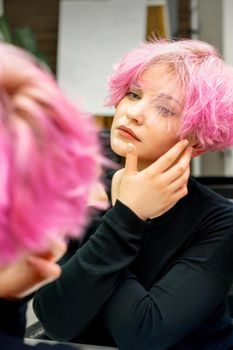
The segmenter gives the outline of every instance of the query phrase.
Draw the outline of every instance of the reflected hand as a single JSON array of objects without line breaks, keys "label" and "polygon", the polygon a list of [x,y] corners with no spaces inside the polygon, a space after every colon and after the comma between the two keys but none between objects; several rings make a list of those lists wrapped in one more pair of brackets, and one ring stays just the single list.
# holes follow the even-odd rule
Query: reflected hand
[{"label": "reflected hand", "polygon": [[104,185],[100,183],[96,184],[91,188],[89,199],[88,202],[88,206],[94,207],[101,210],[106,210],[109,206],[109,202],[108,197],[104,188]]},{"label": "reflected hand", "polygon": [[20,299],[30,294],[47,283],[51,282],[59,277],[61,273],[61,267],[55,262],[63,256],[66,250],[66,244],[60,241],[52,242],[52,244],[48,250],[40,254],[29,255],[16,262],[10,264],[6,266],[0,267],[0,297],[9,300]]}]

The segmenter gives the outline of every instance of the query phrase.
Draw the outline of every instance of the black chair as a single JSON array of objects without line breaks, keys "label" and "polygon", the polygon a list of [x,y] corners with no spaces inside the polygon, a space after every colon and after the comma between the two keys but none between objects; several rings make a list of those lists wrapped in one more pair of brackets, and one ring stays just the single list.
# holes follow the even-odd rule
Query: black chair
[{"label": "black chair", "polygon": [[218,193],[232,200],[233,200],[233,177],[215,176],[200,176],[198,177],[194,177],[194,179],[212,189]]}]

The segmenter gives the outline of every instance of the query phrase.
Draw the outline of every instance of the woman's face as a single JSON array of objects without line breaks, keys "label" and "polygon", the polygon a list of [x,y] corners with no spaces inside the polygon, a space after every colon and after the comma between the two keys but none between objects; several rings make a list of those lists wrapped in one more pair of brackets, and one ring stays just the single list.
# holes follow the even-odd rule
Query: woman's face
[{"label": "woman's face", "polygon": [[124,157],[126,153],[126,147],[128,143],[133,143],[137,149],[138,157],[138,167],[141,169],[149,165],[161,156],[177,142],[177,134],[182,110],[181,97],[181,90],[177,82],[173,73],[164,65],[158,65],[150,68],[143,73],[135,86],[131,86],[126,94],[117,105],[111,131],[111,146],[114,152]]}]

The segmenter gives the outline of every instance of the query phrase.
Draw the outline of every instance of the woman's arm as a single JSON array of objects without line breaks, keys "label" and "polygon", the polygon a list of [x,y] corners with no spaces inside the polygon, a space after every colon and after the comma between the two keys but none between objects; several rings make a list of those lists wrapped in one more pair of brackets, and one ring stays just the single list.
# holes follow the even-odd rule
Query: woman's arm
[{"label": "woman's arm", "polygon": [[[121,350],[161,350],[168,349],[189,334],[211,315],[226,296],[233,279],[233,262],[232,255],[233,237],[232,228],[228,228],[229,233],[224,242],[213,250],[214,238],[214,231],[209,241],[198,243],[183,254],[173,265],[164,277],[147,290],[139,283],[136,277],[128,273],[128,277],[118,287],[105,306],[105,323],[117,344]],[[226,234],[223,229],[219,228],[219,237]]]},{"label": "woman's arm", "polygon": [[37,316],[42,323],[48,335],[57,340],[69,340],[80,334],[86,326],[100,310],[124,278],[124,273],[125,269],[136,257],[140,248],[140,242],[143,234],[145,222],[138,218],[132,211],[121,203],[117,202],[115,206],[104,216],[102,222],[97,230],[91,237],[74,255],[69,261],[62,266],[62,274],[60,278],[54,282],[44,287],[35,294],[34,301],[34,309]]}]

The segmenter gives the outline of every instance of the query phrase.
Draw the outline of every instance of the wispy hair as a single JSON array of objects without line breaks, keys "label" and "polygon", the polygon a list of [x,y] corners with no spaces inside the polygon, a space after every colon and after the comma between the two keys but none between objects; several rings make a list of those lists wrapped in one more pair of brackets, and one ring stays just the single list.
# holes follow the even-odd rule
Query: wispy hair
[{"label": "wispy hair", "polygon": [[46,248],[49,240],[64,236],[79,237],[87,218],[87,202],[91,187],[97,182],[99,173],[97,164],[101,162],[97,135],[92,116],[85,113],[74,105],[64,96],[52,75],[40,67],[35,59],[22,50],[8,44],[0,43],[0,180],[0,263],[3,264],[14,260],[28,251],[39,251]]},{"label": "wispy hair", "polygon": [[139,47],[131,51],[122,58],[114,67],[113,73],[109,80],[109,94],[106,100],[106,105],[112,106],[116,106],[125,95],[131,85],[137,83],[142,73],[147,69],[156,64],[166,64],[175,74],[175,79],[182,92],[182,112],[178,138],[194,138],[199,146],[205,150],[220,150],[229,147],[233,145],[233,68],[225,63],[215,48],[210,44],[197,40],[181,40],[175,41],[155,40],[152,42],[141,43]]}]

